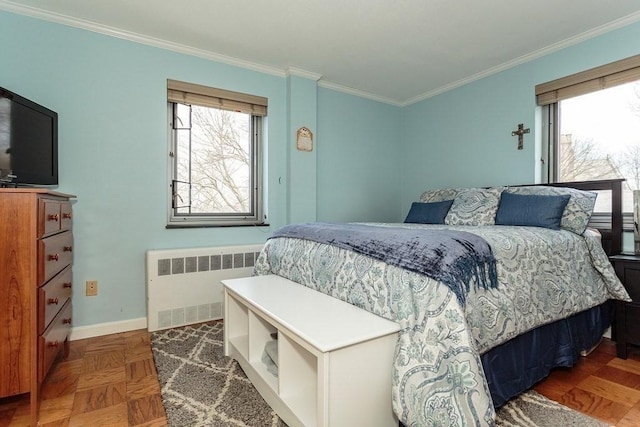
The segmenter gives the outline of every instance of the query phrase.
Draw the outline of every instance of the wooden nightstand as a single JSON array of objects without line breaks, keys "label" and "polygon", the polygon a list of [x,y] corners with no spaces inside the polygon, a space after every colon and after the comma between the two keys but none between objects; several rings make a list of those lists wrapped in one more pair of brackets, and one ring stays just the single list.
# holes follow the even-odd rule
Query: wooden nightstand
[{"label": "wooden nightstand", "polygon": [[620,279],[625,287],[633,302],[616,301],[616,324],[615,328],[617,349],[617,356],[624,359],[627,359],[627,344],[640,345],[640,255],[623,253],[609,257],[613,265],[617,275]]}]

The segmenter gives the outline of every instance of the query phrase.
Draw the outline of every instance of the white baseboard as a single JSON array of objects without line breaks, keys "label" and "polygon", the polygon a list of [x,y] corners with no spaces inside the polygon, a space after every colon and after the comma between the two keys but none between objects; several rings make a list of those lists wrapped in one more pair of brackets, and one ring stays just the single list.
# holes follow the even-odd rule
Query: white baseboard
[{"label": "white baseboard", "polygon": [[142,318],[131,319],[120,321],[104,323],[86,326],[72,327],[70,337],[71,341],[117,333],[125,332],[140,329],[147,329],[147,317],[140,317]]}]

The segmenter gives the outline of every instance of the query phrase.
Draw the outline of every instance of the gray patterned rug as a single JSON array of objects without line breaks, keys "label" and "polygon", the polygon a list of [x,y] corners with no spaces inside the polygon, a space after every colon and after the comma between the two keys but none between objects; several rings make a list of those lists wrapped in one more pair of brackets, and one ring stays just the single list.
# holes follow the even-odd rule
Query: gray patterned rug
[{"label": "gray patterned rug", "polygon": [[[155,362],[162,389],[162,397],[170,427],[225,427],[238,426],[261,427],[287,427],[264,401],[249,381],[235,360],[223,356],[223,322],[209,322],[151,333],[151,339]],[[554,427],[561,426],[600,427],[606,425],[547,399],[534,391],[530,391],[513,400],[498,411],[496,425],[514,427]]]}]

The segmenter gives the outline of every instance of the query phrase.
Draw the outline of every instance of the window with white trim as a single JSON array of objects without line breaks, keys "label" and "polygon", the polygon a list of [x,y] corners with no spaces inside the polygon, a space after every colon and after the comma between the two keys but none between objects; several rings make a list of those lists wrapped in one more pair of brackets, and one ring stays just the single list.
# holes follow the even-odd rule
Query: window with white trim
[{"label": "window with white trim", "polygon": [[[623,185],[623,207],[625,228],[631,228],[632,218],[633,190],[640,190],[640,55],[629,58],[536,86],[537,103],[543,107],[543,153],[544,172],[550,182],[566,182],[625,178]],[[610,194],[602,193],[598,197],[595,209],[596,214],[610,211]]]},{"label": "window with white trim", "polygon": [[168,227],[221,226],[262,225],[265,221],[262,200],[262,145],[263,121],[267,111],[267,99],[255,96],[172,80],[168,80],[169,168],[169,204]]}]

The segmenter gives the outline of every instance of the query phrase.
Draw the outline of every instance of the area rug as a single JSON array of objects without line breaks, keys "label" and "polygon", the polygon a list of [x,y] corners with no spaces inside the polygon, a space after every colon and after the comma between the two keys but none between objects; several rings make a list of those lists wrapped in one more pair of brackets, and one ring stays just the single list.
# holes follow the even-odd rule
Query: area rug
[{"label": "area rug", "polygon": [[[218,321],[160,331],[150,334],[154,357],[162,392],[162,398],[170,427],[225,427],[238,426],[261,427],[286,427],[286,425],[266,403],[252,385],[235,360],[224,356],[223,341],[223,323]],[[600,427],[606,425],[550,400],[534,391],[530,391],[509,402],[497,412],[497,426],[522,427],[554,427],[561,426]]]}]

